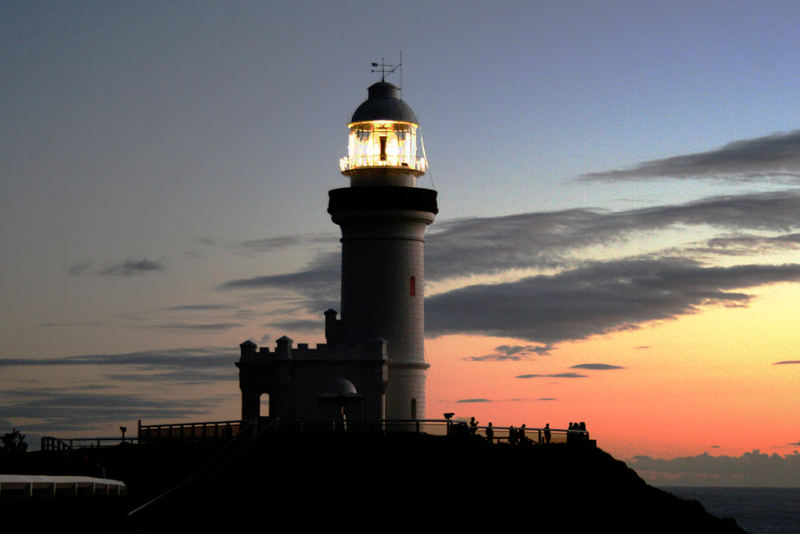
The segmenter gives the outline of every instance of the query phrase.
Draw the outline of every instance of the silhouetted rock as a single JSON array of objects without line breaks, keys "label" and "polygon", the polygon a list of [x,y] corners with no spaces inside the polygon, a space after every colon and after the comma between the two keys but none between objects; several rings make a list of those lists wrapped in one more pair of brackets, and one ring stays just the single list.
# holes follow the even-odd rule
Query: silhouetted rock
[{"label": "silhouetted rock", "polygon": [[346,526],[352,528],[374,526],[495,528],[523,527],[557,529],[562,532],[608,529],[614,532],[663,532],[744,533],[733,521],[712,517],[696,501],[685,501],[647,485],[633,470],[601,450],[592,447],[561,445],[518,447],[488,444],[483,439],[454,439],[408,433],[387,435],[372,434],[268,435],[234,459],[213,478],[194,480],[141,515],[132,531],[163,532],[189,528],[211,531],[211,527],[255,522],[276,525],[288,520],[292,526]]},{"label": "silhouetted rock", "polygon": [[[647,485],[635,472],[606,453],[587,444],[528,446],[491,445],[477,437],[446,438],[410,433],[383,434],[334,433],[306,434],[268,433],[255,440],[243,439],[226,443],[165,443],[92,450],[91,456],[100,460],[112,477],[128,484],[128,501],[33,502],[1,507],[5,524],[13,520],[30,527],[75,525],[91,532],[140,533],[208,532],[265,529],[287,524],[291,528],[317,527],[362,529],[395,527],[420,529],[443,528],[508,530],[520,528],[564,532],[600,531],[662,533],[695,532],[727,534],[744,533],[733,520],[713,517],[696,501],[686,501]],[[26,457],[27,471],[57,468],[62,475],[80,467],[82,460],[31,452]],[[127,519],[120,502],[133,509],[159,496],[155,501]]]}]

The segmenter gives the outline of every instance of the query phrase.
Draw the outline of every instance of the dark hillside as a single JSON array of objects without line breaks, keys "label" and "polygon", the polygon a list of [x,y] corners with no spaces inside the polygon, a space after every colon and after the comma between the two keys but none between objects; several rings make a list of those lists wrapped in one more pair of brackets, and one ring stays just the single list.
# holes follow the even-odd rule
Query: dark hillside
[{"label": "dark hillside", "polygon": [[394,525],[409,527],[425,526],[475,528],[553,528],[565,532],[605,529],[615,532],[664,532],[743,533],[732,520],[722,520],[707,514],[699,503],[684,501],[644,483],[629,467],[597,448],[576,445],[523,446],[491,445],[478,438],[446,438],[415,434],[341,434],[297,435],[269,434],[244,451],[214,477],[190,483],[139,514],[132,530],[144,532],[168,532],[189,527],[211,532],[211,526],[290,521],[293,526],[331,526],[339,523],[355,528]]},{"label": "dark hillside", "polygon": [[[32,528],[77,526],[88,532],[172,533],[177,532],[225,532],[287,525],[291,528],[319,527],[356,529],[398,527],[419,529],[440,528],[547,531],[572,532],[597,531],[658,533],[663,532],[743,533],[734,521],[711,517],[698,502],[684,501],[648,485],[622,462],[585,443],[517,446],[490,444],[478,437],[436,437],[423,434],[337,433],[304,434],[266,433],[256,440],[245,438],[223,445],[211,443],[166,443],[96,449],[70,457],[62,453],[28,453],[11,464],[0,465],[3,472],[25,472],[29,474],[86,474],[86,466],[101,462],[109,477],[125,481],[129,490],[127,500],[68,501],[56,499],[0,504],[0,515],[7,527],[13,523]],[[168,492],[127,519],[125,512]]]}]

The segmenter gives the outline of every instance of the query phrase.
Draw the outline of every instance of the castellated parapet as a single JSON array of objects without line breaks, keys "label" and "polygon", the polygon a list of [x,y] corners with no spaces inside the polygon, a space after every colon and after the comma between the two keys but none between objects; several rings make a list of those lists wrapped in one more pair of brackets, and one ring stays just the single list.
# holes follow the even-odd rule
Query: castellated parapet
[{"label": "castellated parapet", "polygon": [[[240,371],[240,388],[242,392],[242,414],[244,419],[267,415],[287,420],[310,421],[337,420],[343,415],[349,420],[382,420],[385,412],[385,395],[388,378],[387,342],[382,339],[360,344],[324,343],[312,348],[303,342],[293,348],[293,340],[285,336],[277,340],[274,350],[258,346],[251,341],[242,342],[240,360],[236,364]],[[269,413],[261,413],[261,401],[264,394],[268,395]]]}]

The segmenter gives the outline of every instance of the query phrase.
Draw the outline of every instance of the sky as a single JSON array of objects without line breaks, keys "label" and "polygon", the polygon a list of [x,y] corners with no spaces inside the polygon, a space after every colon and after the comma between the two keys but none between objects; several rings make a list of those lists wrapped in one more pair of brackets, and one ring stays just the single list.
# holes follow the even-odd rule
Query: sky
[{"label": "sky", "polygon": [[705,1],[429,2],[0,2],[0,430],[16,427],[29,436],[116,436],[120,425],[236,419],[241,414],[237,372],[238,344],[248,339],[269,347],[284,334],[298,342],[323,343],[322,311],[339,306],[339,236],[326,211],[328,190],[348,185],[337,166],[346,149],[348,120],[378,76],[369,70],[372,61],[403,62],[402,72],[390,76],[419,118],[430,170],[417,185],[438,190],[440,212],[426,239],[426,344],[429,418],[450,410],[484,423],[563,427],[584,420],[599,446],[660,482],[747,483],[761,460],[775,467],[759,484],[800,485],[800,350],[800,112],[797,86],[800,8],[796,2]]}]

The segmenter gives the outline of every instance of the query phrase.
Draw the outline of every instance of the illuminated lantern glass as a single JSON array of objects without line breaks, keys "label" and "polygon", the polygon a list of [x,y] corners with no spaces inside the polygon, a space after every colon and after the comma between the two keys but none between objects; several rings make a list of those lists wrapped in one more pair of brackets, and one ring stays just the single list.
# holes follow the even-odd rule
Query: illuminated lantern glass
[{"label": "illuminated lantern glass", "polygon": [[340,167],[342,172],[363,168],[376,167],[395,167],[424,172],[425,168],[425,159],[417,157],[417,124],[388,121],[370,121],[349,124],[348,156],[340,159]]},{"label": "illuminated lantern glass", "polygon": [[380,81],[369,88],[369,98],[356,111],[349,126],[348,149],[347,156],[340,159],[340,169],[342,173],[348,175],[357,173],[360,169],[381,168],[394,168],[418,175],[424,174],[426,169],[425,157],[418,157],[418,126],[413,112],[399,96],[399,90],[394,85]]}]

